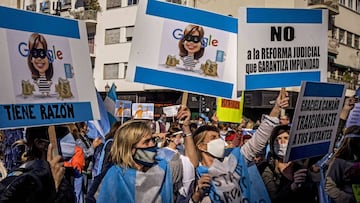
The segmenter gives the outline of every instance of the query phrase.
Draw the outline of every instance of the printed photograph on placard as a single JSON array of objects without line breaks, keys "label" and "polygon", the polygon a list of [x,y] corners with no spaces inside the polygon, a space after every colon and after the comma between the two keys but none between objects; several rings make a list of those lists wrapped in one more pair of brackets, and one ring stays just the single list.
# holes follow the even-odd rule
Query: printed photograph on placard
[{"label": "printed photograph on placard", "polygon": [[67,101],[76,101],[78,98],[76,83],[74,77],[74,71],[68,39],[62,37],[47,35],[39,33],[34,33],[12,30],[7,30],[7,38],[10,61],[10,65],[12,69],[12,77],[14,85],[14,91],[17,103],[37,103],[41,100],[46,100],[46,102]]},{"label": "printed photograph on placard", "polygon": [[214,79],[221,79],[224,71],[224,64],[228,43],[227,36],[229,34],[223,31],[199,25],[170,20],[164,20],[162,38],[162,43],[160,49],[159,64],[159,68],[168,71],[180,72],[188,74],[192,74],[198,76],[210,77]]}]

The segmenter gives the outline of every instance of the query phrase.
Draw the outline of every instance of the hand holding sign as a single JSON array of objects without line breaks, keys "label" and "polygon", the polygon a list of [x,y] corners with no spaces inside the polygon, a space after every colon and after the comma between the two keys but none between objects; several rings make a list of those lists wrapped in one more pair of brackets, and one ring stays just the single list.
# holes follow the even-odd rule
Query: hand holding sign
[{"label": "hand holding sign", "polygon": [[52,174],[53,179],[54,179],[56,191],[57,191],[60,184],[63,178],[65,173],[65,169],[62,162],[60,162],[61,160],[61,156],[59,155],[54,155],[54,150],[55,150],[52,143],[50,143],[48,147],[47,154],[47,161],[49,162]]}]

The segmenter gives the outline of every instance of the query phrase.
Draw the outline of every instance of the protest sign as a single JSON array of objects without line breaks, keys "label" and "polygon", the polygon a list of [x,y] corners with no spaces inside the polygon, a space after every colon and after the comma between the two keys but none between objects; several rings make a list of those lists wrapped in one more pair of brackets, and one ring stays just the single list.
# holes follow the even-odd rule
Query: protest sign
[{"label": "protest sign", "polygon": [[324,9],[257,8],[239,8],[238,29],[239,29],[238,40],[238,90],[251,90],[267,88],[276,88],[283,87],[300,86],[302,81],[326,82],[327,74],[327,51],[328,11]]},{"label": "protest sign", "polygon": [[152,103],[133,103],[132,106],[132,115],[134,119],[148,119],[153,120],[154,118],[154,104]]},{"label": "protest sign", "polygon": [[169,106],[163,107],[163,111],[166,115],[166,117],[173,117],[177,116],[178,111],[180,107],[180,105],[171,105],[173,106]]},{"label": "protest sign", "polygon": [[345,86],[341,84],[324,83],[314,82],[303,82],[301,88],[296,105],[296,106],[290,131],[289,142],[284,162],[324,155],[333,150],[332,149],[335,141],[339,119],[339,115],[343,105],[345,94]]},{"label": "protest sign", "polygon": [[236,66],[237,22],[235,18],[230,17],[179,5],[157,0],[145,0],[139,2],[135,27],[126,79],[130,81],[165,87],[183,91],[227,98],[236,98]]},{"label": "protest sign", "polygon": [[0,52],[0,60],[2,64],[2,73],[0,77],[0,92],[2,93],[0,101],[0,114],[3,115],[0,120],[0,128],[9,128],[63,123],[99,119],[99,113],[89,54],[86,27],[84,22],[10,8],[0,7],[0,18],[12,20],[0,20],[0,44],[2,48]]},{"label": "protest sign", "polygon": [[115,116],[120,117],[130,117],[132,116],[131,111],[132,101],[124,100],[116,100],[115,109]]},{"label": "protest sign", "polygon": [[242,94],[241,101],[231,100],[226,99],[222,98],[217,98],[217,105],[216,114],[219,120],[219,121],[223,122],[240,123],[241,123],[242,118],[243,106],[243,99],[244,94]]}]

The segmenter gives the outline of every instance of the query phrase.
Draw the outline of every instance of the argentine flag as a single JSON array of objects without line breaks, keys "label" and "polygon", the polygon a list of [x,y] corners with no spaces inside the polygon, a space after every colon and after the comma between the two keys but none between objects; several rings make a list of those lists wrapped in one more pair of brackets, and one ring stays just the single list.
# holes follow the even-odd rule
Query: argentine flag
[{"label": "argentine flag", "polygon": [[131,168],[124,168],[114,164],[107,172],[100,186],[97,202],[131,203],[173,203],[173,197],[172,182],[170,169],[166,161],[167,160],[161,160],[155,166],[151,167],[148,171],[144,172]]},{"label": "argentine flag", "polygon": [[94,139],[100,135],[101,136],[105,139],[105,135],[110,131],[110,124],[108,114],[101,96],[96,89],[97,96],[97,100],[100,114],[100,120],[98,120],[88,121],[87,124],[89,131],[87,134],[90,138]]},{"label": "argentine flag", "polygon": [[117,97],[114,83],[113,83],[104,101],[104,103],[108,116],[109,121],[111,126],[117,121],[119,120],[114,116],[115,112],[115,106]]}]

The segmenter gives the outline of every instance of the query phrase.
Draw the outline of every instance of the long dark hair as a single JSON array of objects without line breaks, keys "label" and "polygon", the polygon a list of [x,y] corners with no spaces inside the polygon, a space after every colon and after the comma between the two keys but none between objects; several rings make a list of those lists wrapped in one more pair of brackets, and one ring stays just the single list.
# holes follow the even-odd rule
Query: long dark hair
[{"label": "long dark hair", "polygon": [[277,137],[279,135],[285,132],[289,133],[290,131],[290,127],[287,125],[277,125],[272,131],[270,138],[270,156],[271,156],[276,159],[282,159],[282,157],[278,157],[274,151],[274,144]]}]

